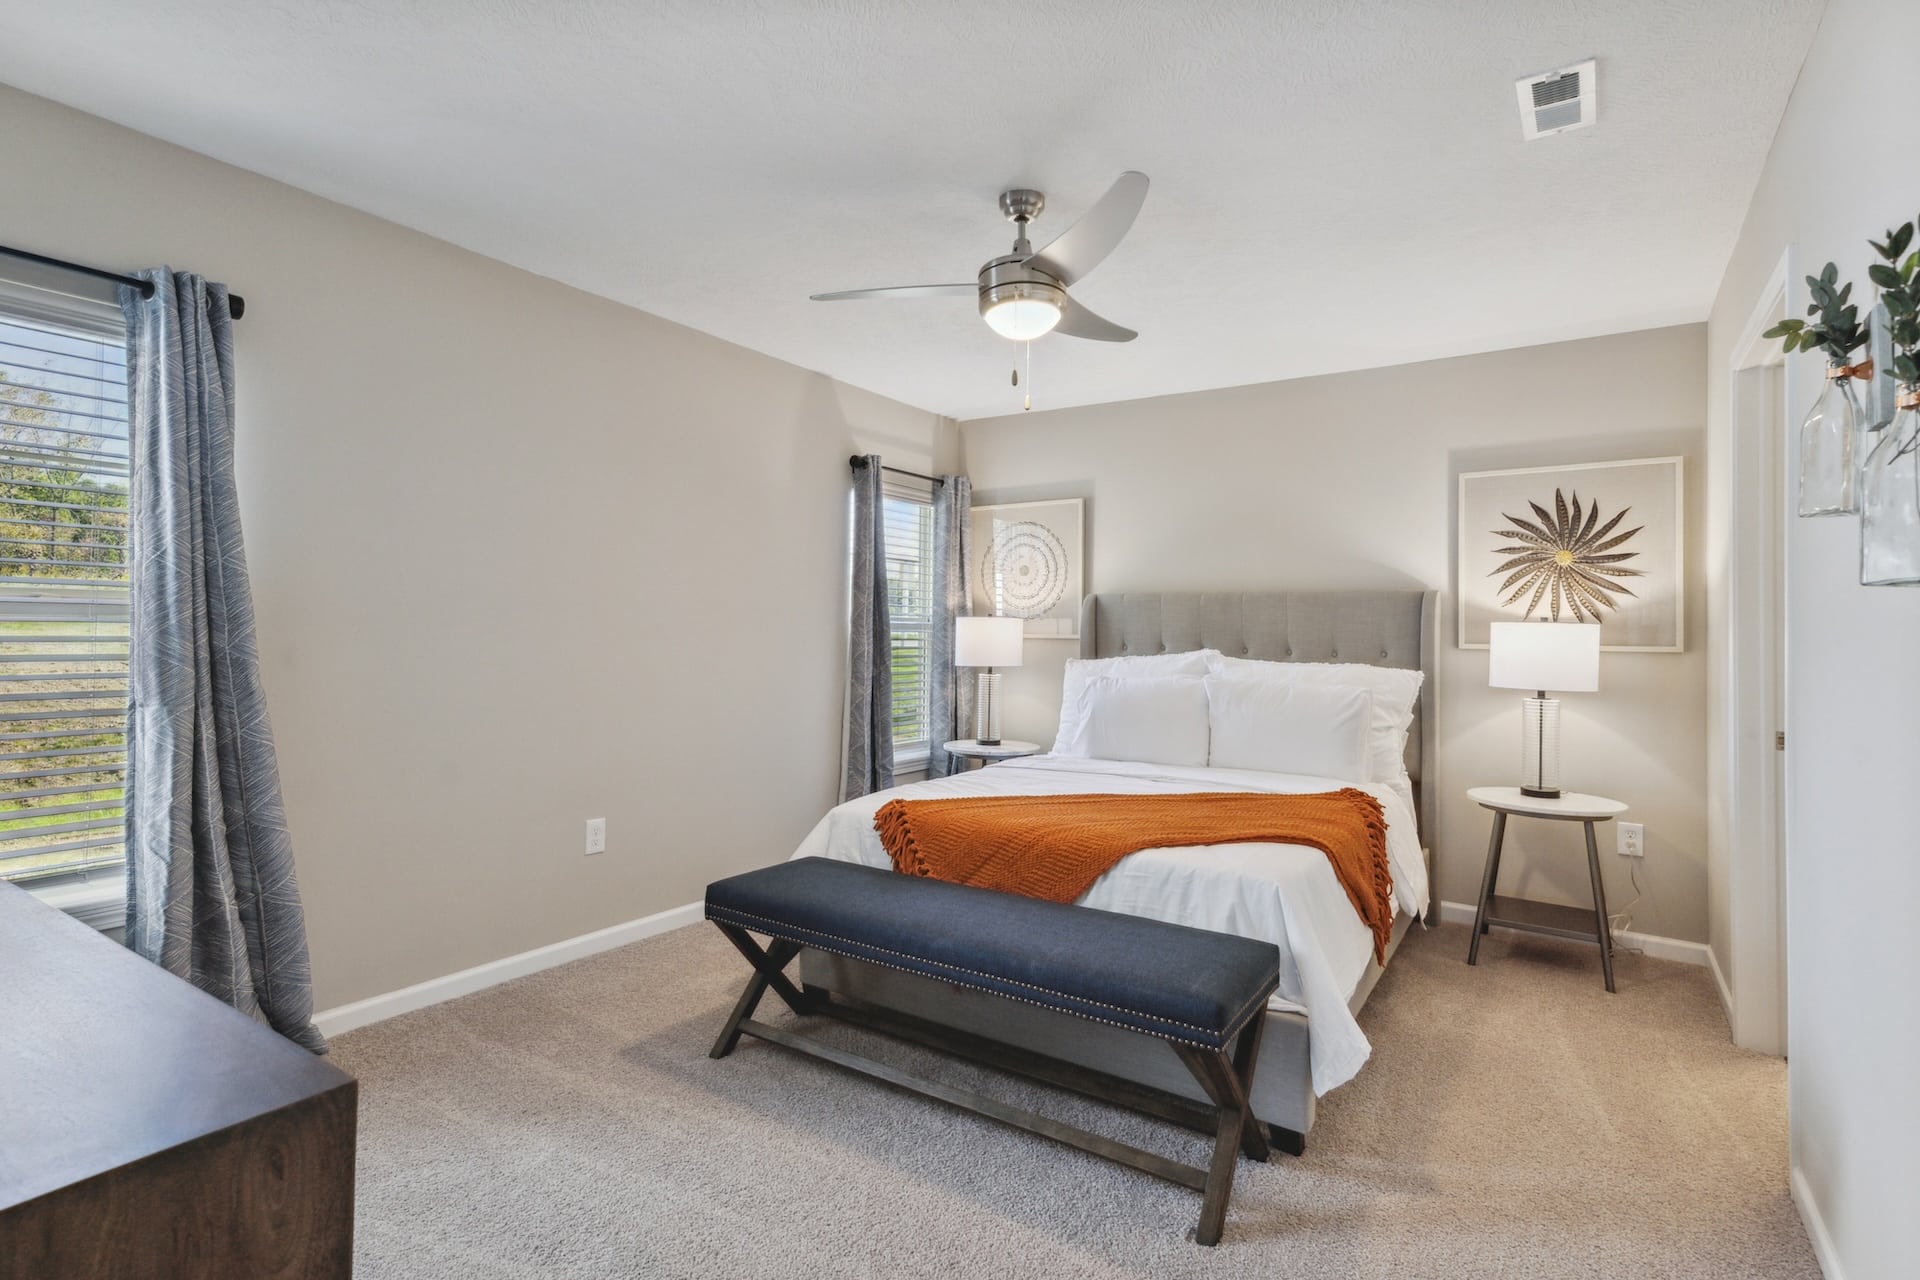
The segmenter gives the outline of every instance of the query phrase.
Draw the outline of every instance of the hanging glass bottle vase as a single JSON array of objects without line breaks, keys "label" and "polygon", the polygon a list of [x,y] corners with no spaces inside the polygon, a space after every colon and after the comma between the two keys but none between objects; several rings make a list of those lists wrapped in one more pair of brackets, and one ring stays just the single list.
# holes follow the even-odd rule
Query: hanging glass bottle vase
[{"label": "hanging glass bottle vase", "polygon": [[1860,579],[1863,585],[1920,585],[1920,386],[1909,385],[1902,387],[1894,420],[1871,437],[1874,441],[1861,472],[1860,495],[1862,516]]},{"label": "hanging glass bottle vase", "polygon": [[1856,486],[1858,424],[1863,416],[1849,367],[1835,362],[1828,368],[1824,390],[1804,420],[1800,432],[1798,515],[1803,516],[1850,514],[1859,511]]}]

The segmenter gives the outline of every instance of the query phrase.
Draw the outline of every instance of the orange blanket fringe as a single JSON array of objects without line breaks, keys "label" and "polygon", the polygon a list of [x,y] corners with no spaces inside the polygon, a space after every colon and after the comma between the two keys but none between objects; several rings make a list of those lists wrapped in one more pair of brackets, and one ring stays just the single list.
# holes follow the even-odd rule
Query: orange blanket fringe
[{"label": "orange blanket fringe", "polygon": [[1156,796],[1097,794],[1029,797],[1017,796],[889,801],[876,812],[874,823],[896,871],[1072,904],[1121,859],[1143,849],[1253,842],[1302,844],[1324,851],[1351,903],[1374,934],[1376,960],[1383,964],[1394,915],[1391,873],[1386,850],[1386,825],[1379,801],[1362,790],[1351,789],[1301,795],[1202,793]]}]

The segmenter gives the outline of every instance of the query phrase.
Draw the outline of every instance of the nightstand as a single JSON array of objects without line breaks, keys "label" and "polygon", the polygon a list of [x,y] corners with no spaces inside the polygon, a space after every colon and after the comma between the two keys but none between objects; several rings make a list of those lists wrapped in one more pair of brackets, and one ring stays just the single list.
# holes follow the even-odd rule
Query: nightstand
[{"label": "nightstand", "polygon": [[974,740],[955,740],[944,743],[943,750],[949,754],[984,763],[1023,757],[1040,753],[1043,749],[1037,743],[1004,739],[997,744],[991,745],[982,744]]},{"label": "nightstand", "polygon": [[[1517,787],[1481,787],[1468,790],[1469,798],[1495,814],[1467,963],[1475,965],[1481,937],[1492,926],[1596,943],[1600,950],[1605,989],[1615,992],[1610,928],[1599,863],[1594,825],[1627,813],[1628,805],[1603,797],[1573,793],[1550,799],[1527,796]],[[1593,903],[1591,913],[1578,908],[1499,896],[1495,892],[1507,820],[1510,815],[1583,823]]]}]

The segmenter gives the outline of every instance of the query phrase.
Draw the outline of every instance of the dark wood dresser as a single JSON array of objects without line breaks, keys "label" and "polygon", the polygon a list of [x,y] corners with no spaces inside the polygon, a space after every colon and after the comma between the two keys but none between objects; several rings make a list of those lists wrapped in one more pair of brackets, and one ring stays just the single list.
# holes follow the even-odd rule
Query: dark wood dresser
[{"label": "dark wood dresser", "polygon": [[351,1275],[357,1083],[345,1073],[10,884],[0,883],[0,1280],[70,1280],[192,1277],[196,1280],[317,1280]]}]

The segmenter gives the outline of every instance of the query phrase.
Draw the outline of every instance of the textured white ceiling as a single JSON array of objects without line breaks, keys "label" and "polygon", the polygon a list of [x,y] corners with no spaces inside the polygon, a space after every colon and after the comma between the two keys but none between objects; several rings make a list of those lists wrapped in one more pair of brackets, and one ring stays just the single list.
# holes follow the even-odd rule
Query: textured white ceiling
[{"label": "textured white ceiling", "polygon": [[[0,80],[851,383],[960,419],[1015,411],[1014,346],[992,336],[965,300],[814,305],[811,291],[964,279],[1011,242],[993,202],[1005,186],[1035,185],[1050,197],[1035,243],[1061,231],[1125,167],[1147,171],[1155,183],[1129,241],[1073,293],[1142,337],[1124,346],[1050,337],[1033,347],[1035,408],[1085,404],[1394,363],[1704,318],[1824,0],[1256,0],[1252,2],[767,0],[291,0],[17,0],[7,5]],[[1511,81],[1589,56],[1600,59],[1597,127],[1523,144]]]}]

